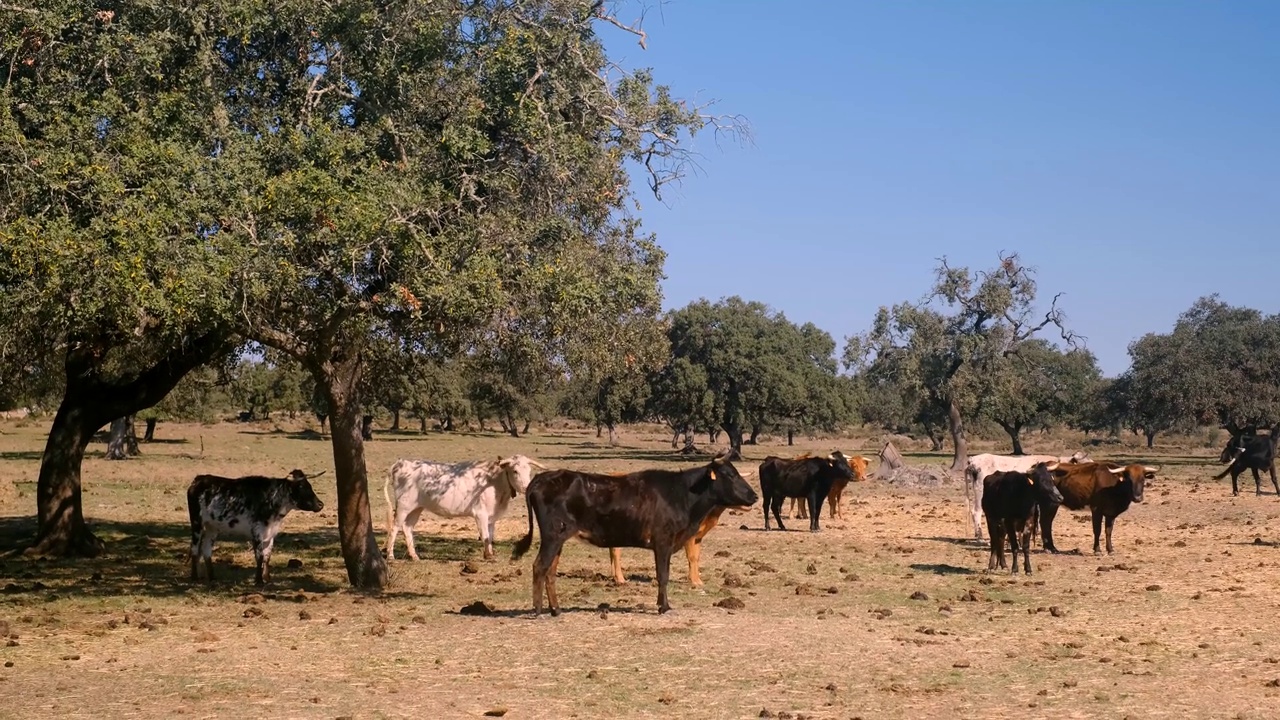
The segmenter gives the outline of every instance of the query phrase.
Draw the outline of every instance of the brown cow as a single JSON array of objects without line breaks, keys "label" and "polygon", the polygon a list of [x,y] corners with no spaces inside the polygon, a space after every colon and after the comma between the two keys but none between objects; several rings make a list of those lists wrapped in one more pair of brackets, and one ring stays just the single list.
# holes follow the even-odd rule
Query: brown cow
[{"label": "brown cow", "polygon": [[[835,478],[828,494],[828,500],[831,518],[843,519],[843,510],[840,503],[843,491],[850,481],[858,482],[867,480],[867,474],[868,460],[860,455],[848,456],[848,462],[854,474],[852,480],[841,478]],[[804,519],[808,517],[808,513],[804,503],[799,502],[799,498],[791,498],[789,518],[797,518]],[[808,454],[796,459],[807,458]]]},{"label": "brown cow", "polygon": [[[683,547],[688,563],[688,573],[691,586],[700,589],[703,585],[700,575],[700,554],[703,538],[713,529],[717,526],[720,517],[727,507],[717,507],[711,511],[704,520],[694,536],[685,542]],[[610,550],[611,567],[615,583],[624,585],[628,582],[622,569],[621,562],[621,549],[613,546]]]},{"label": "brown cow", "polygon": [[[1097,462],[1070,464],[1051,462],[1046,465],[1053,475],[1055,484],[1063,496],[1063,505],[1072,510],[1091,509],[1094,540],[1094,554],[1100,554],[1100,537],[1105,519],[1107,554],[1113,553],[1112,530],[1116,517],[1127,510],[1131,502],[1142,502],[1145,482],[1154,479],[1158,469],[1140,464],[1121,465],[1117,463]],[[1047,552],[1058,553],[1052,538],[1052,523],[1059,507],[1056,503],[1041,504],[1040,518],[1042,545]]]},{"label": "brown cow", "polygon": [[701,531],[705,518],[720,507],[752,506],[759,498],[723,454],[707,465],[680,471],[652,469],[616,476],[565,470],[542,472],[534,478],[526,492],[529,530],[514,546],[512,560],[520,559],[531,547],[535,521],[541,534],[541,544],[533,566],[532,579],[535,616],[541,613],[544,589],[552,616],[558,615],[560,609],[556,589],[556,570],[564,543],[575,536],[599,547],[639,547],[653,549],[658,587],[658,609],[661,614],[670,610],[667,593],[671,554]]}]

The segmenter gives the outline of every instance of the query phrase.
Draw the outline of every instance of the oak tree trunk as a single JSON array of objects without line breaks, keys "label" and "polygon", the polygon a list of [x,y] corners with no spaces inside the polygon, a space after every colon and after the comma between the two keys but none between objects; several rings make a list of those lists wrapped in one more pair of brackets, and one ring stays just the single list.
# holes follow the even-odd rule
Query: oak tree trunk
[{"label": "oak tree trunk", "polygon": [[101,553],[105,545],[91,531],[84,519],[82,502],[81,469],[85,450],[94,432],[110,421],[154,406],[189,372],[227,349],[227,336],[219,332],[212,332],[172,351],[131,379],[117,382],[102,380],[98,370],[106,350],[72,343],[64,361],[66,380],[64,395],[50,431],[42,457],[36,495],[38,524],[35,541],[26,551],[29,555],[93,557]]},{"label": "oak tree trunk", "polygon": [[372,427],[373,423],[373,415],[365,414],[361,416],[360,432],[362,439],[367,441],[372,439],[373,435]]},{"label": "oak tree trunk", "polygon": [[787,431],[787,445],[791,447],[794,443],[794,430],[789,428]]},{"label": "oak tree trunk", "polygon": [[616,446],[616,438],[615,427],[613,423],[607,423],[608,437],[608,443],[610,447]]},{"label": "oak tree trunk", "polygon": [[397,433],[400,429],[400,418],[401,412],[399,408],[392,409],[393,417],[393,423],[390,430]]},{"label": "oak tree trunk", "polygon": [[1012,447],[1012,454],[1016,456],[1025,455],[1020,437],[1021,425],[1012,423],[1000,422],[1001,427],[1006,431],[1010,438]]},{"label": "oak tree trunk", "polygon": [[745,444],[756,445],[758,444],[758,438],[762,430],[759,425],[752,425],[750,432],[749,438],[747,439]]},{"label": "oak tree trunk", "polygon": [[957,472],[963,471],[967,464],[967,441],[963,425],[963,421],[960,409],[957,402],[953,399],[948,402],[948,418],[950,431],[954,447],[954,454],[952,470]]},{"label": "oak tree trunk", "polygon": [[1144,433],[1146,441],[1146,447],[1149,449],[1153,448],[1154,440],[1157,434],[1157,431],[1148,430],[1144,430]]},{"label": "oak tree trunk", "polygon": [[384,588],[388,580],[387,565],[377,545],[374,534],[368,492],[368,481],[364,445],[365,417],[358,391],[358,383],[362,368],[360,356],[353,348],[337,354],[317,372],[313,369],[316,381],[323,389],[330,408],[331,435],[338,500],[338,526],[341,549],[350,584],[358,589],[377,590]]},{"label": "oak tree trunk", "polygon": [[143,441],[148,443],[154,441],[154,435],[157,422],[157,418],[147,418],[145,422],[145,429]]},{"label": "oak tree trunk", "polygon": [[424,415],[419,418],[420,422],[420,433],[424,435],[428,433],[427,417]]}]

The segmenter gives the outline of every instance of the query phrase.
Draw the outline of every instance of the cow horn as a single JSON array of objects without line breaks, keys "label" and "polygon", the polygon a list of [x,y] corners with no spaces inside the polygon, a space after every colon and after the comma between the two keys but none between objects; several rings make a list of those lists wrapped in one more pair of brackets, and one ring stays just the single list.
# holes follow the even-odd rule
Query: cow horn
[{"label": "cow horn", "polygon": [[1159,466],[1153,467],[1143,465],[1145,472],[1153,474],[1157,473],[1159,469]]},{"label": "cow horn", "polygon": [[1127,468],[1123,467],[1117,468],[1112,468],[1107,465],[1107,469],[1112,473],[1118,475],[1124,475],[1127,469]]},{"label": "cow horn", "polygon": [[1058,461],[1051,461],[1044,464],[1045,469],[1050,471],[1054,470],[1058,468],[1060,464]]},{"label": "cow horn", "polygon": [[537,461],[530,459],[529,461],[531,466],[544,471],[549,469],[549,467],[544,465]]}]

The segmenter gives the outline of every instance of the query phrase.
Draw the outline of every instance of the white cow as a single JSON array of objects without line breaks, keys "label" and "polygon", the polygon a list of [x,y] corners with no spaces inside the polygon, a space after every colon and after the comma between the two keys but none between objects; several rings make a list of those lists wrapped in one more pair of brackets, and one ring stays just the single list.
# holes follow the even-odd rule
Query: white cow
[{"label": "white cow", "polygon": [[511,499],[527,490],[534,468],[545,470],[544,466],[522,454],[496,460],[463,462],[454,464],[404,459],[399,460],[390,468],[384,487],[384,495],[388,504],[388,536],[385,553],[389,560],[394,559],[394,546],[398,531],[403,530],[409,556],[414,560],[419,560],[411,531],[424,509],[440,517],[453,518],[469,515],[474,517],[484,546],[484,558],[493,558],[493,540],[496,521],[505,513]]},{"label": "white cow", "polygon": [[1079,451],[1068,457],[1063,457],[1052,455],[1030,455],[1012,456],[989,454],[981,454],[970,457],[964,472],[967,505],[972,517],[975,539],[983,540],[982,527],[983,522],[982,499],[984,486],[983,481],[988,475],[997,472],[1029,472],[1036,464],[1044,462],[1076,463],[1089,461],[1089,455],[1084,451]]}]

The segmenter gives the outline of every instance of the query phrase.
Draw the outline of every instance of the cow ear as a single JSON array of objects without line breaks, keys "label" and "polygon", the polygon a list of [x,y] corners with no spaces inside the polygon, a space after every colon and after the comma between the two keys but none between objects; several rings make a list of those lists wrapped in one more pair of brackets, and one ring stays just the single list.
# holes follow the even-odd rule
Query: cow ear
[{"label": "cow ear", "polygon": [[689,487],[690,492],[696,494],[700,494],[707,491],[711,486],[712,482],[716,479],[715,470],[708,468],[705,473],[701,473],[695,477]]}]

